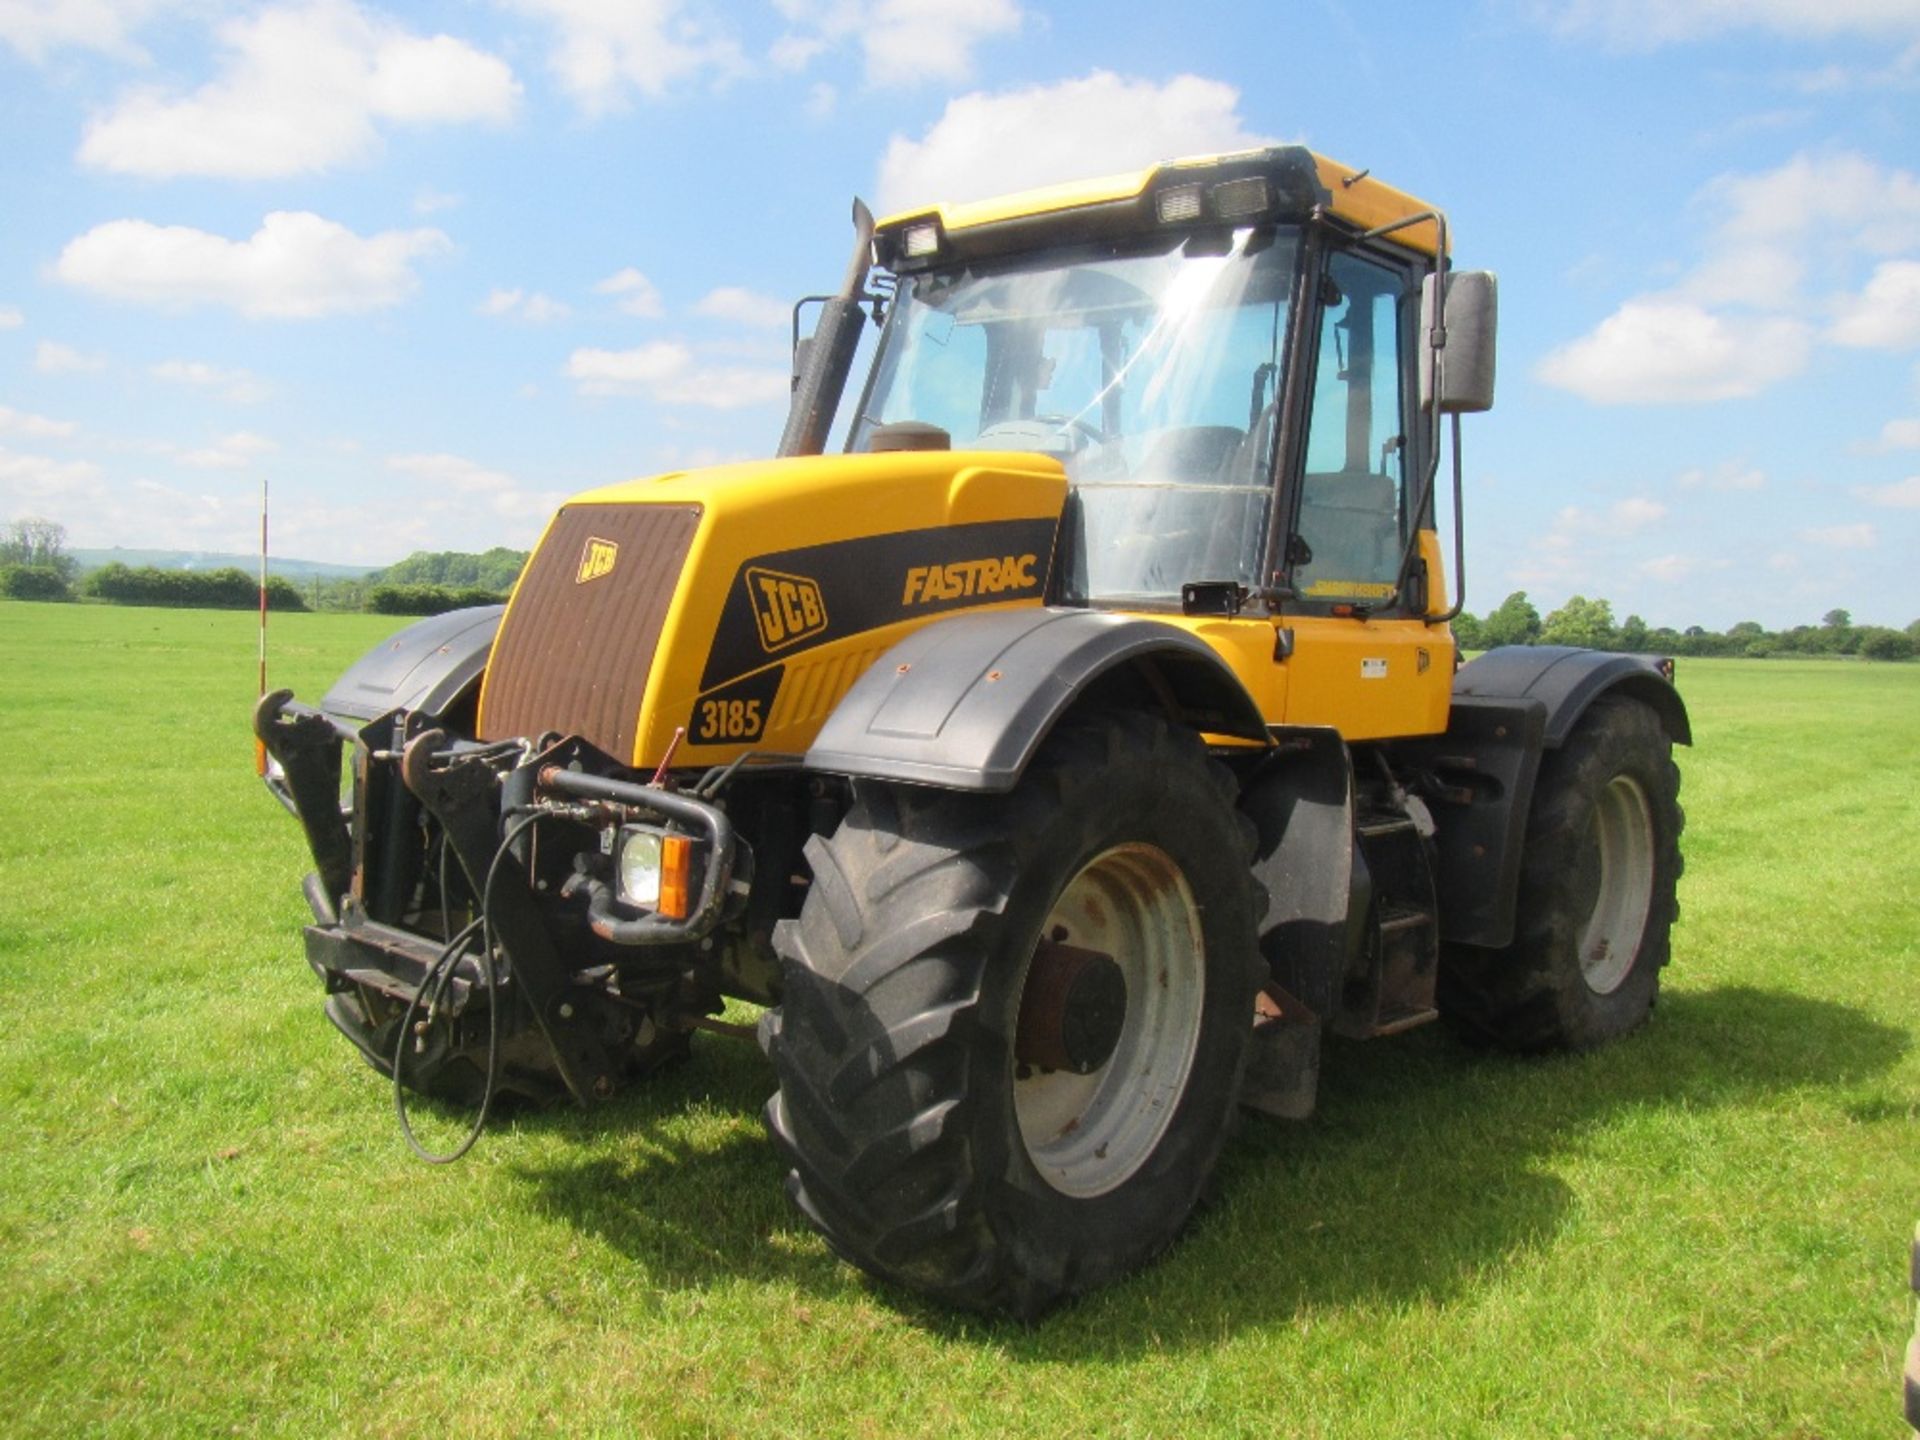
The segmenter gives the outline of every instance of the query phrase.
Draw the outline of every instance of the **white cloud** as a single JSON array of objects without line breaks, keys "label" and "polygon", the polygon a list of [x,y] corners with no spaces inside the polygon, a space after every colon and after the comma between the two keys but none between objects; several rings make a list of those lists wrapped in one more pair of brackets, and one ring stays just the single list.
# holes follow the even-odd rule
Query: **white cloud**
[{"label": "white cloud", "polygon": [[1269,141],[1249,129],[1238,113],[1239,93],[1231,84],[1183,74],[1161,84],[1097,70],[1083,78],[995,93],[975,92],[950,100],[939,119],[917,140],[893,135],[882,159],[876,186],[883,209],[939,200],[962,201],[1099,174],[1128,171],[1183,154],[1249,148]]},{"label": "white cloud", "polygon": [[0,405],[0,434],[14,434],[34,438],[70,438],[79,431],[76,422],[61,421]]},{"label": "white cloud", "polygon": [[[1920,343],[1920,261],[1886,258],[1858,294],[1814,301],[1803,294],[1808,275],[1841,285],[1863,256],[1900,256],[1920,246],[1920,176],[1850,152],[1802,154],[1769,171],[1719,176],[1700,190],[1694,209],[1710,221],[1701,259],[1666,290],[1633,296],[1586,336],[1550,353],[1536,371],[1540,378],[1602,404],[1699,403],[1751,395],[1803,369],[1814,342],[1896,349]],[[1824,312],[1832,322],[1814,324]]]},{"label": "white cloud", "polygon": [[303,318],[391,307],[411,295],[418,283],[410,262],[449,250],[451,241],[439,230],[387,231],[365,238],[330,220],[308,212],[272,212],[253,235],[242,242],[183,226],[158,226],[142,220],[117,220],[100,225],[66,244],[53,269],[60,280],[107,297],[176,309],[205,304],[224,305],[252,317]]},{"label": "white cloud", "polygon": [[146,19],[162,7],[164,0],[0,0],[0,39],[32,63],[42,63],[51,52],[68,48],[93,50],[133,58],[140,58],[130,36]]},{"label": "white cloud", "polygon": [[104,357],[82,352],[73,347],[55,341],[41,341],[36,347],[34,365],[39,372],[51,374],[72,373],[96,373],[105,369],[107,363]]},{"label": "white cloud", "polygon": [[1795,77],[1795,85],[1803,94],[1825,96],[1847,95],[1865,91],[1897,90],[1911,88],[1920,83],[1920,42],[1916,42],[1883,64],[1859,66],[1828,64]]},{"label": "white cloud", "polygon": [[192,175],[238,178],[278,177],[322,170],[369,155],[379,145],[376,122],[411,124],[509,120],[517,107],[521,89],[505,62],[448,35],[417,36],[344,0],[310,0],[228,19],[215,30],[224,53],[221,75],[185,97],[151,86],[132,89],[86,127],[78,157],[83,164],[112,172],[157,177]]},{"label": "white cloud", "polygon": [[792,72],[803,70],[816,58],[831,48],[826,40],[816,35],[787,34],[778,38],[769,49],[768,58],[777,70]]},{"label": "white cloud", "polygon": [[1830,236],[1848,246],[1871,253],[1892,254],[1920,243],[1920,179],[1913,172],[1885,167],[1855,152],[1802,153],[1771,171],[1720,176],[1703,188],[1699,206],[1717,219],[1716,232],[1724,243],[1765,243],[1783,239],[1796,241],[1815,234]]},{"label": "white cloud", "polygon": [[226,435],[206,447],[181,453],[175,462],[186,467],[205,469],[234,469],[248,466],[262,456],[279,449],[275,442],[254,433],[241,431]]},{"label": "white cloud", "polygon": [[373,116],[403,124],[485,122],[504,123],[513,118],[523,91],[506,62],[445,33],[425,37],[390,31],[376,37],[368,86],[368,103]]},{"label": "white cloud", "polygon": [[1547,383],[1571,391],[1596,404],[1693,404],[1751,396],[1800,370],[1806,363],[1811,337],[1807,325],[1789,318],[1718,316],[1695,304],[1652,297],[1629,301],[1586,336],[1550,353],[1540,364],[1537,374]]},{"label": "white cloud", "polygon": [[464,202],[464,195],[427,188],[416,192],[412,202],[412,211],[418,215],[426,215],[457,207]]},{"label": "white cloud", "polygon": [[1876,531],[1871,523],[1855,523],[1806,529],[1800,532],[1800,537],[1808,542],[1828,548],[1839,549],[1863,549],[1875,547],[1877,540]]},{"label": "white cloud", "polygon": [[1889,484],[1852,487],[1851,493],[1857,498],[1878,506],[1903,509],[1920,509],[1920,474]]},{"label": "white cloud", "polygon": [[267,398],[272,388],[246,369],[222,367],[203,362],[176,359],[160,362],[150,367],[149,374],[163,381],[209,391],[232,403],[245,404],[256,403]]},{"label": "white cloud", "polygon": [[623,107],[633,89],[650,98],[662,97],[676,84],[708,72],[723,80],[744,72],[746,66],[736,42],[706,20],[689,15],[680,0],[506,0],[512,9],[549,21],[558,33],[548,62],[578,106],[593,115]]},{"label": "white cloud", "polygon": [[1920,449],[1920,418],[1908,419],[1898,419],[1887,422],[1882,428],[1876,449],[1882,452],[1903,449]]},{"label": "white cloud", "polygon": [[21,509],[38,509],[47,502],[96,497],[100,490],[101,471],[97,465],[86,461],[63,461],[44,456],[9,451],[0,447],[0,496],[6,497],[6,514],[16,514]]},{"label": "white cloud", "polygon": [[1620,49],[1643,50],[1674,43],[1704,39],[1739,30],[1759,30],[1791,38],[1822,38],[1846,35],[1889,37],[1920,35],[1920,17],[1910,0],[1697,0],[1537,0],[1531,7],[1536,15],[1561,33],[1578,37],[1592,36]]},{"label": "white cloud", "polygon": [[822,119],[832,114],[837,106],[838,90],[832,83],[818,82],[810,88],[807,99],[803,107],[804,113],[812,119]]},{"label": "white cloud", "polygon": [[1836,343],[1853,347],[1896,349],[1920,345],[1920,260],[1889,261],[1878,266],[1861,294],[1844,301],[1828,337]]},{"label": "white cloud", "polygon": [[648,278],[636,268],[628,267],[620,270],[598,283],[594,288],[596,293],[618,296],[616,305],[622,312],[641,318],[658,318],[664,313],[659,291]]},{"label": "white cloud", "polygon": [[1706,489],[1718,492],[1748,492],[1762,490],[1766,485],[1766,477],[1763,471],[1743,463],[1723,462],[1711,470],[1696,468],[1680,473],[1676,483],[1683,489]]},{"label": "white cloud", "polygon": [[540,292],[527,293],[519,289],[494,289],[477,309],[479,313],[491,316],[509,316],[532,324],[542,324],[566,317],[571,313],[571,307]]},{"label": "white cloud", "polygon": [[389,469],[472,495],[500,494],[515,489],[515,480],[504,472],[488,469],[469,459],[445,453],[392,455],[385,461]]},{"label": "white cloud", "polygon": [[972,48],[990,38],[1018,33],[1025,17],[1015,0],[881,0],[873,5],[861,32],[868,82],[879,86],[922,80],[964,81],[972,74]]},{"label": "white cloud", "polygon": [[864,51],[866,80],[875,87],[905,86],[927,81],[965,82],[973,72],[973,50],[987,39],[1018,34],[1026,18],[1017,0],[776,0],[776,8],[799,29],[776,43],[769,58],[782,69],[801,69],[828,46],[855,39]]},{"label": "white cloud", "polygon": [[655,397],[664,403],[727,411],[776,404],[783,406],[791,399],[791,378],[788,370],[741,365],[698,366],[673,383],[663,386]]},{"label": "white cloud", "polygon": [[24,313],[16,307],[0,305],[0,330],[8,330],[18,328],[24,324]]},{"label": "white cloud", "polygon": [[703,316],[755,327],[774,328],[786,325],[790,322],[791,307],[783,301],[739,287],[728,286],[716,288],[695,304],[693,312]]},{"label": "white cloud", "polygon": [[1668,514],[1668,506],[1658,501],[1640,497],[1631,497],[1615,503],[1608,512],[1609,521],[1619,531],[1630,532],[1645,528],[1658,522]]},{"label": "white cloud", "polygon": [[386,458],[387,469],[421,483],[415,503],[424,503],[429,511],[469,515],[475,511],[515,520],[539,520],[551,514],[566,497],[561,491],[528,490],[507,472],[491,469],[465,457],[447,453],[394,454]]},{"label": "white cloud", "polygon": [[576,349],[569,358],[565,372],[584,394],[620,394],[643,393],[682,374],[692,365],[692,354],[686,347],[676,342],[660,341],[621,351],[592,348]]},{"label": "white cloud", "polygon": [[1699,557],[1680,554],[1669,554],[1651,558],[1641,563],[1637,568],[1638,573],[1649,578],[1668,583],[1673,583],[1688,578],[1704,568],[1704,564]]},{"label": "white cloud", "polygon": [[1737,243],[1709,256],[1676,287],[1678,296],[1703,305],[1755,305],[1772,308],[1797,296],[1807,266],[1803,258],[1787,247],[1747,243]]},{"label": "white cloud", "polygon": [[663,340],[624,351],[580,348],[569,357],[565,372],[581,393],[593,395],[643,395],[663,404],[729,410],[786,401],[790,394],[790,377],[786,370],[752,365],[700,363],[687,345]]}]

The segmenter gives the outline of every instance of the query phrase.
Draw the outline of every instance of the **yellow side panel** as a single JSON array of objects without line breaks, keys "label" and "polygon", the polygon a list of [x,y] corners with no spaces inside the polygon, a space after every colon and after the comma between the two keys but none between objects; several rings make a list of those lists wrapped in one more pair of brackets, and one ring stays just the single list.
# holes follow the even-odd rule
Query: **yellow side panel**
[{"label": "yellow side panel", "polygon": [[[1287,616],[1280,620],[1191,617],[1153,613],[1147,617],[1187,630],[1215,650],[1240,679],[1270,724],[1332,727],[1350,742],[1437,733],[1447,728],[1456,647],[1449,628],[1409,619],[1364,620],[1330,616]],[[1437,534],[1425,529],[1418,542],[1430,576],[1428,615],[1440,615],[1449,608]],[[1284,627],[1294,632],[1291,658],[1276,660],[1276,631]]]},{"label": "yellow side panel", "polygon": [[1280,723],[1284,715],[1289,681],[1286,665],[1275,660],[1277,623],[1266,619],[1227,619],[1215,616],[1187,616],[1156,611],[1135,612],[1148,619],[1187,631],[1211,647],[1237,676],[1270,725]]},{"label": "yellow side panel", "polygon": [[[1208,644],[1237,675],[1270,724],[1331,727],[1350,742],[1437,733],[1446,729],[1454,667],[1454,645],[1449,630],[1412,619],[1366,621],[1341,617],[1287,617],[1282,621],[1170,615],[1156,612],[1144,616],[1188,631]],[[1292,655],[1283,661],[1275,659],[1277,629],[1293,631]]]},{"label": "yellow side panel", "polygon": [[1290,622],[1295,634],[1284,722],[1290,725],[1334,727],[1349,741],[1435,734],[1446,729],[1454,668],[1454,645],[1449,629],[1407,619],[1366,620],[1338,617],[1296,617]]}]

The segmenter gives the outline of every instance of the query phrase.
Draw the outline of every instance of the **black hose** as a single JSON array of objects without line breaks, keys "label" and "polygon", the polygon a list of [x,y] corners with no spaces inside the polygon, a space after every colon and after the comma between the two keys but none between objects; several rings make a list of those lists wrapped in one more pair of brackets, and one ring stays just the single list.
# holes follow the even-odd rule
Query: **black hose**
[{"label": "black hose", "polygon": [[[406,1104],[404,1086],[404,1063],[415,1014],[419,1011],[421,998],[476,931],[483,931],[482,919],[476,918],[450,939],[421,980],[402,1015],[392,1067],[394,1101],[397,1118],[404,1139],[416,1156],[427,1163],[440,1164],[450,1163],[464,1155],[478,1138],[479,1128],[475,1126],[456,1150],[446,1154],[430,1153],[418,1140],[411,1126]],[[490,965],[487,976],[491,980]]]},{"label": "black hose", "polygon": [[[543,817],[540,811],[526,814],[506,834],[490,862],[484,882],[479,887],[480,915],[450,940],[422,978],[402,1015],[393,1068],[395,1110],[404,1139],[417,1157],[429,1164],[450,1164],[468,1153],[484,1132],[497,1091],[499,1064],[499,991],[490,918],[491,902],[502,862],[514,843]],[[430,987],[436,989],[431,1008],[437,1007],[460,950],[478,929],[482,938],[480,967],[488,998],[488,1038],[485,1080],[480,1106],[466,1135],[451,1152],[431,1153],[420,1143],[411,1126],[404,1093],[403,1064],[414,1016],[419,1010],[421,998]]]}]

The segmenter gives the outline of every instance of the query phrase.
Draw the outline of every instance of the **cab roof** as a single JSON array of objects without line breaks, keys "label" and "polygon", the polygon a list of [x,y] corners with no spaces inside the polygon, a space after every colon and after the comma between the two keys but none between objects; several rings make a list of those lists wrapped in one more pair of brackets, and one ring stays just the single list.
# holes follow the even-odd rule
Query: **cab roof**
[{"label": "cab roof", "polygon": [[[880,262],[894,269],[915,269],[938,258],[932,254],[908,255],[906,232],[934,224],[941,248],[959,253],[1010,250],[1055,239],[1054,232],[1083,239],[1150,231],[1166,223],[1163,193],[1197,190],[1200,210],[1188,223],[1252,223],[1259,219],[1302,219],[1317,206],[1360,230],[1430,213],[1435,207],[1349,166],[1296,145],[1192,157],[1162,162],[1138,171],[1089,179],[965,203],[939,202],[890,215],[876,225],[876,248]],[[1266,182],[1267,209],[1252,215],[1243,210],[1212,214],[1213,196],[1238,181],[1242,198],[1262,179]],[[1431,257],[1436,251],[1437,226],[1428,218],[1384,237],[1409,250]]]}]

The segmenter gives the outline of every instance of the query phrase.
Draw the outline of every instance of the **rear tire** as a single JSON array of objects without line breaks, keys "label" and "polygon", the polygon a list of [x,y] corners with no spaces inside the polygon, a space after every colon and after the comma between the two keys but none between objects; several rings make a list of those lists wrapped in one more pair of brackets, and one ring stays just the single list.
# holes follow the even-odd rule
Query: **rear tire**
[{"label": "rear tire", "polygon": [[[786,975],[783,1002],[761,1029],[780,1084],[765,1117],[789,1165],[788,1194],[841,1255],[874,1275],[958,1305],[1027,1318],[1127,1273],[1161,1250],[1181,1229],[1213,1170],[1235,1112],[1259,972],[1250,829],[1233,808],[1234,783],[1194,736],[1141,715],[1098,726],[1070,726],[1050,738],[1012,794],[991,796],[865,784],[836,833],[807,843],[814,881],[801,915],[775,931]],[[1124,1005],[1086,1005],[1055,958],[1060,946],[1105,957],[1103,981],[1124,980]],[[1080,1046],[1083,1072],[1033,1063],[1035,1029],[1051,1014],[1054,1041]],[[1028,988],[1033,974],[1058,979],[1051,1011]]]},{"label": "rear tire", "polygon": [[[1906,1421],[1920,1438],[1920,1310],[1916,1310],[1914,1334],[1908,1343],[1903,1378],[1903,1402]],[[1916,1225],[1915,1236],[1911,1246],[1909,1278],[1912,1291],[1920,1300],[1920,1225]]]},{"label": "rear tire", "polygon": [[1683,866],[1678,844],[1685,818],[1678,802],[1679,773],[1671,758],[1671,741],[1651,708],[1623,697],[1603,696],[1592,704],[1565,744],[1542,760],[1527,827],[1513,943],[1501,950],[1449,945],[1440,973],[1440,1008],[1456,1029],[1471,1040],[1523,1052],[1590,1049],[1627,1033],[1645,1022],[1656,1001],[1661,971],[1670,957],[1670,928],[1679,915],[1675,891]]}]

